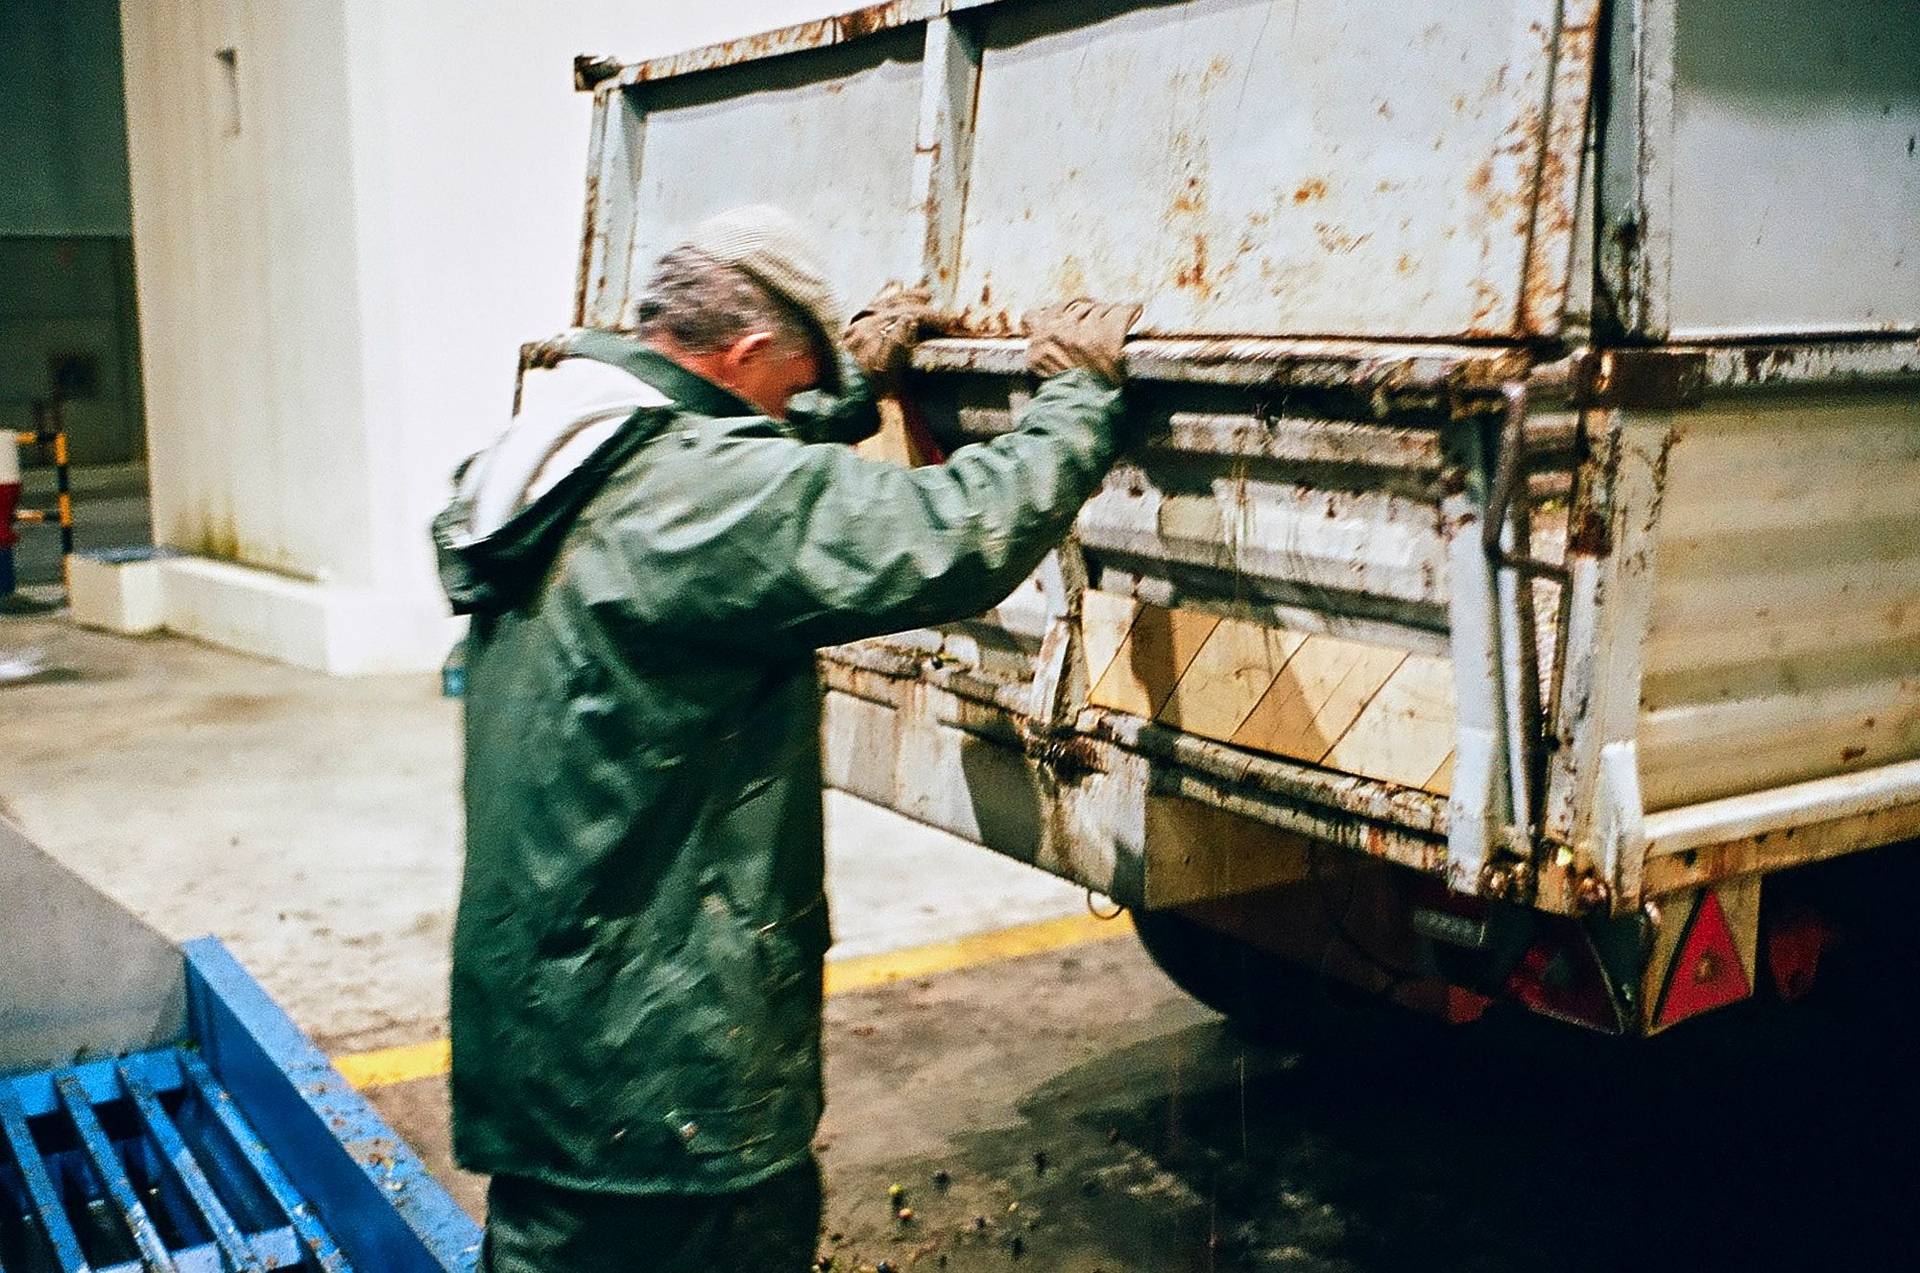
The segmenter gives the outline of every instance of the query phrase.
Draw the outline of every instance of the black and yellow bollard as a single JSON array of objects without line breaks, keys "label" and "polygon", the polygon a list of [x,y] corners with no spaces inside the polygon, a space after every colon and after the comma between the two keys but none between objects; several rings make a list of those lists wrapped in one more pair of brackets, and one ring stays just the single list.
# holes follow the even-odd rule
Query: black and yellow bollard
[{"label": "black and yellow bollard", "polygon": [[[68,441],[61,402],[58,398],[33,402],[33,429],[15,434],[16,445],[35,446],[50,451],[56,481],[56,499],[53,508],[13,508],[6,527],[0,527],[0,552],[5,554],[9,575],[11,562],[12,527],[17,526],[57,526],[60,532],[62,581],[70,588],[72,555],[74,551],[74,529]],[[13,589],[9,586],[0,588],[0,596]]]}]

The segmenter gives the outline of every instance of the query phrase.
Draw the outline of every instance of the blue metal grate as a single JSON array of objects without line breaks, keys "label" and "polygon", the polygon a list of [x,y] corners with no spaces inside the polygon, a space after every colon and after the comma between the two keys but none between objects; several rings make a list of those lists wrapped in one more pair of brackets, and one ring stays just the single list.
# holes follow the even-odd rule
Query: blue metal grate
[{"label": "blue metal grate", "polygon": [[190,1049],[173,1049],[0,1079],[0,1273],[140,1273],[143,1269],[188,1273],[252,1273],[257,1270],[290,1269],[351,1273],[348,1263],[204,1062]]}]

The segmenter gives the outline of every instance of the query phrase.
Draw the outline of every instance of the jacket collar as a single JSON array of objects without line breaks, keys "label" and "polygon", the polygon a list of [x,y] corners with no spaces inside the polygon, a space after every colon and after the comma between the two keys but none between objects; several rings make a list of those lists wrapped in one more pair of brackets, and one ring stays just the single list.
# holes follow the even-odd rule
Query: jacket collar
[{"label": "jacket collar", "polygon": [[752,417],[765,414],[735,394],[630,337],[589,329],[576,334],[570,344],[569,353],[614,365],[648,383],[691,412],[715,418]]}]

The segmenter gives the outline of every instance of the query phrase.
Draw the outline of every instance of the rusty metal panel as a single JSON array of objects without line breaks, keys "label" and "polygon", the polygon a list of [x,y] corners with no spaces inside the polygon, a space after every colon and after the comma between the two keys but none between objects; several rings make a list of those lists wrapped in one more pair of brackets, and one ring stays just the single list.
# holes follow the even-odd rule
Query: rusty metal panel
[{"label": "rusty metal panel", "polygon": [[1331,616],[1383,619],[1437,632],[1446,631],[1445,550],[1435,504],[1378,490],[1346,491],[1287,480],[1284,473],[1253,465],[1147,454],[1118,466],[1080,515],[1076,531],[1091,565],[1167,581],[1179,595],[1238,600],[1246,605],[1319,612],[1307,630],[1321,630]]},{"label": "rusty metal panel", "polygon": [[1836,6],[1807,6],[1787,0],[1623,0],[1613,7],[1610,111],[1602,146],[1600,254],[1603,278],[1621,328],[1641,338],[1682,340],[1920,330],[1920,162],[1913,139],[1920,134],[1920,16],[1911,0],[1867,0]]},{"label": "rusty metal panel", "polygon": [[1569,4],[1565,28],[1555,0],[1483,0],[1441,7],[1193,0],[1184,4],[1047,4],[988,9],[980,19],[981,74],[959,293],[983,327],[1049,298],[1084,293],[1143,299],[1146,332],[1503,337],[1557,332],[1564,298],[1591,67],[1592,2]]},{"label": "rusty metal panel", "polygon": [[1023,745],[1018,713],[1001,700],[1014,696],[923,662],[865,644],[828,651],[822,662],[827,688],[823,733],[828,782],[1096,890],[1126,905],[1169,904],[1248,891],[1293,876],[1304,839],[1327,842],[1423,870],[1438,870],[1445,802],[1436,796],[1273,758],[1254,756],[1144,722],[1092,712],[1083,732],[1053,755],[1037,755]]},{"label": "rusty metal panel", "polygon": [[[643,122],[642,163],[624,186],[604,185],[597,193],[605,223],[632,222],[632,238],[624,266],[610,272],[630,303],[658,258],[701,218],[732,206],[761,201],[786,207],[817,232],[830,278],[845,303],[862,300],[890,278],[918,278],[925,235],[911,184],[920,110],[923,27],[894,28],[858,42],[625,88]],[[595,307],[595,319],[609,320],[608,304]]]},{"label": "rusty metal panel", "polygon": [[1841,6],[1811,6],[1791,0],[1682,0],[1678,9],[1675,54],[1670,334],[1677,339],[1741,335],[1920,329],[1920,65],[1920,8],[1910,0],[1853,0]]},{"label": "rusty metal panel", "polygon": [[1731,395],[1677,416],[1667,455],[1649,625],[1644,648],[1638,736],[1642,789],[1650,812],[1920,757],[1920,395],[1909,385],[1887,392]]},{"label": "rusty metal panel", "polygon": [[1069,0],[1014,5],[908,0],[620,69],[592,66],[605,112],[584,269],[582,314],[610,324],[650,263],[694,219],[727,205],[755,199],[784,203],[822,231],[834,282],[856,299],[887,278],[927,278],[963,307],[976,335],[1002,334],[1025,307],[1084,291],[1145,301],[1144,334],[1459,339],[1558,335],[1569,302],[1598,0],[1483,0],[1440,8],[1341,5],[1337,0],[1138,0],[1118,5]]}]

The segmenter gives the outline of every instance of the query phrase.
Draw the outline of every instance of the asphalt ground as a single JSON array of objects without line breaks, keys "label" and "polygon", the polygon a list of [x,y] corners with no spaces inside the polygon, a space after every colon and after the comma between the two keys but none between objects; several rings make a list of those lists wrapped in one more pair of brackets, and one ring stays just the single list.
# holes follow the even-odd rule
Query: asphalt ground
[{"label": "asphalt ground", "polygon": [[[1714,1014],[1643,1045],[1625,1045],[1543,1021],[1497,1019],[1461,1033],[1365,1016],[1300,1046],[1250,1044],[1163,979],[1119,921],[1099,923],[1064,885],[873,808],[836,798],[829,825],[839,936],[827,1015],[829,1111],[818,1142],[830,1189],[824,1247],[840,1270],[868,1268],[1137,1273],[1231,1270],[1877,1270],[1913,1268],[1920,1230],[1920,1101],[1913,1038],[1822,1006]],[[64,861],[175,938],[216,931],[477,1211],[484,1190],[448,1162],[444,1064],[445,941],[458,862],[456,710],[426,677],[335,681],[170,639],[133,641],[78,631],[58,619],[0,619],[0,659],[45,669],[0,688],[0,806]],[[1890,965],[1860,983],[1870,1005],[1913,1013],[1913,979]],[[913,1216],[903,1223],[888,1195],[896,1184]]]},{"label": "asphalt ground", "polygon": [[[829,1187],[823,1249],[835,1270],[1043,1270],[1047,1273],[1223,1273],[1241,1270],[1361,1271],[1876,1270],[1914,1267],[1919,1126],[1909,1043],[1818,1008],[1742,1011],[1700,1021],[1649,1043],[1623,1044],[1542,1020],[1500,1017],[1461,1031],[1391,1015],[1350,1018],[1304,1046],[1251,1044],[1169,984],[1123,928],[1054,949],[884,981],[831,996],[827,1012],[829,1109],[817,1143]],[[484,1186],[448,1162],[445,1080],[434,1074],[367,1088],[370,1098],[478,1215]]]}]

